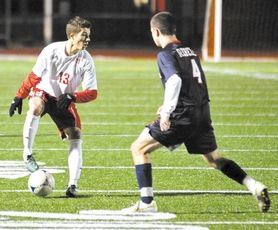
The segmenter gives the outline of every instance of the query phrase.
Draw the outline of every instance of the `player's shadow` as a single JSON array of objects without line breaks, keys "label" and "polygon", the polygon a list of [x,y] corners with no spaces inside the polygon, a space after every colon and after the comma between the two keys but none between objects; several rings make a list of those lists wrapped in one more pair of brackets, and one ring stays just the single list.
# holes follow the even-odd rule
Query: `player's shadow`
[{"label": "player's shadow", "polygon": [[52,195],[44,198],[53,199],[80,199],[96,197],[117,197],[121,198],[130,197],[138,197],[138,195],[132,194],[113,194],[115,193],[107,194],[99,194],[95,193],[87,194],[89,193],[85,194],[81,194],[79,193],[75,198],[71,198],[67,197],[64,195]]},{"label": "player's shadow", "polygon": [[243,193],[237,192],[239,193],[233,192],[227,192],[223,193],[219,192],[207,192],[205,191],[201,192],[197,192],[191,191],[193,192],[176,192],[170,193],[172,192],[162,193],[157,192],[156,191],[155,196],[196,196],[211,195],[215,195],[232,196],[249,196],[252,194],[247,193]]},{"label": "player's shadow", "polygon": [[87,198],[94,197],[94,194],[80,194],[75,197],[68,197],[64,195],[56,196],[54,195],[50,196],[44,198],[46,199],[67,199],[71,200],[78,199],[82,199]]},{"label": "player's shadow", "polygon": [[[240,210],[230,211],[225,210],[205,211],[195,211],[189,210],[191,211],[172,212],[178,215],[180,214],[185,215],[190,215],[194,214],[201,215],[215,214],[217,215],[230,213],[228,214],[255,214],[262,213],[258,210],[244,210],[238,211]],[[230,192],[232,193],[226,192],[225,194],[217,192],[213,193],[209,192],[202,192],[195,194],[197,193],[191,192],[193,193],[173,192],[175,193],[155,193],[155,196],[166,196],[164,197],[171,196],[195,196],[212,195],[231,196],[251,196],[251,194],[247,193],[240,193]],[[272,202],[270,210],[266,213],[271,214],[277,214],[278,212],[278,211]],[[270,196],[273,197],[273,196],[277,196],[278,194],[270,192]]]}]

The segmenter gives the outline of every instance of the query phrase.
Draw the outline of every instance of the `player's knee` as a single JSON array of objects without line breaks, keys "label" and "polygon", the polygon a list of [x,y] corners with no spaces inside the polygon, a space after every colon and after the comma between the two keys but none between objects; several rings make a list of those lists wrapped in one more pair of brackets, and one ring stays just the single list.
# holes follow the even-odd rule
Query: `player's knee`
[{"label": "player's knee", "polygon": [[209,166],[215,168],[213,169],[217,169],[217,165],[215,161],[207,161],[207,163]]},{"label": "player's knee", "polygon": [[228,160],[224,158],[221,157],[216,159],[211,159],[208,161],[207,162],[209,165],[210,166],[216,169],[221,170],[228,162]]},{"label": "player's knee", "polygon": [[223,162],[223,159],[220,154],[217,150],[214,151],[207,154],[203,155],[203,159],[207,162],[208,165],[216,169],[218,169],[222,166]]},{"label": "player's knee", "polygon": [[131,146],[131,149],[133,161],[135,165],[141,164],[150,163],[150,157],[146,150],[140,143],[135,141]]},{"label": "player's knee", "polygon": [[44,109],[44,101],[42,99],[38,98],[31,98],[29,102],[29,108],[28,112],[33,115],[38,116],[40,116],[42,113]]},{"label": "player's knee", "polygon": [[64,131],[70,140],[71,139],[81,139],[81,132],[79,128],[75,127],[70,127],[72,128],[68,128],[64,129]]},{"label": "player's knee", "polygon": [[32,109],[32,114],[36,116],[40,116],[41,115],[43,111],[42,107],[39,107],[35,108],[33,111]]},{"label": "player's knee", "polygon": [[141,151],[140,145],[139,145],[136,141],[132,143],[131,148],[131,152],[134,157],[145,154]]},{"label": "player's knee", "polygon": [[136,142],[133,142],[131,145],[130,149],[132,154],[133,155],[135,155],[133,154],[137,152],[137,147]]}]

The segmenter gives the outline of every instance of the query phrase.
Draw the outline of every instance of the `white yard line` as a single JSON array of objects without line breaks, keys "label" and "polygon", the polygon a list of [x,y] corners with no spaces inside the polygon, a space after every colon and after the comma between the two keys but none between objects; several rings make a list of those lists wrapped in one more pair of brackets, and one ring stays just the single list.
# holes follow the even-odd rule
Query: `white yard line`
[{"label": "white yard line", "polygon": [[[120,229],[124,230],[137,229],[161,229],[198,230],[202,230],[209,229],[206,227],[200,227],[202,226],[215,225],[240,225],[244,226],[249,225],[270,225],[274,228],[276,227],[272,225],[278,225],[278,221],[181,221],[177,222],[153,221],[144,222],[128,221],[89,221],[91,220],[83,221],[85,220],[80,221],[74,220],[66,221],[62,220],[56,221],[34,220],[30,221],[26,220],[16,221],[6,218],[1,222],[0,227],[10,229],[14,228],[27,229],[39,229],[43,228],[52,229],[90,229]],[[202,225],[198,227],[197,225]]]},{"label": "white yard line", "polygon": [[[157,166],[153,166],[152,168],[158,170],[215,170],[214,168],[210,167],[184,167],[172,166],[174,167],[166,166],[160,166],[162,167]],[[113,170],[128,169],[134,169],[134,167],[132,166],[83,166],[83,169],[109,169]],[[245,167],[242,169],[250,171],[278,171],[278,168],[267,168],[255,167],[257,168],[249,167]],[[68,168],[66,167],[57,167],[60,168]],[[56,167],[52,167],[50,168],[54,168]]]},{"label": "white yard line", "polygon": [[[25,165],[23,161],[18,161],[0,160],[0,178],[11,179],[15,179],[25,177],[31,174],[26,170]],[[182,171],[186,171],[199,170],[197,171],[206,170],[215,170],[211,167],[203,167],[181,166],[153,166],[153,170],[168,170],[175,171],[179,170]],[[88,166],[84,165],[82,170],[118,170],[116,171],[123,170],[134,170],[134,166]],[[37,162],[40,166],[40,168],[48,171],[51,173],[63,173],[67,170],[68,166],[46,166],[45,162],[41,162]],[[274,171],[272,172],[278,171],[278,168],[272,167],[245,167],[244,170],[249,171]]]},{"label": "white yard line", "polygon": [[[220,149],[221,152],[254,152],[273,153],[278,153],[278,149]],[[83,148],[83,151],[91,151],[100,152],[104,151],[109,152],[124,152],[128,151],[129,153],[130,149],[128,148]],[[34,152],[39,151],[68,151],[68,148],[34,148],[33,150]],[[23,149],[21,148],[0,148],[0,152],[3,151],[3,152],[16,151],[23,151]],[[185,152],[186,150],[182,148],[175,150],[175,152]],[[168,151],[167,149],[161,149],[161,151],[165,152],[169,152]]]},{"label": "white yard line", "polygon": [[[232,134],[230,134],[225,135],[219,135],[216,137],[221,138],[276,138],[274,139],[278,138],[278,135],[260,135],[262,134],[254,135],[242,134],[238,135]],[[139,135],[137,134],[100,134],[96,133],[94,134],[84,134],[81,136],[87,137],[85,136],[102,137],[120,137],[118,138],[127,137],[136,137]],[[13,134],[8,135],[6,134],[0,133],[0,138],[1,136],[3,137],[12,135]]]},{"label": "white yard line", "polygon": [[[278,135],[259,135],[261,134],[255,135],[249,135],[245,134],[237,135],[232,134],[230,135],[219,135],[216,137],[221,138],[278,138]],[[137,134],[83,134],[83,136],[94,136],[107,137],[111,136],[112,137],[135,137],[139,135]]]},{"label": "white yard line", "polygon": [[[243,102],[247,101],[247,102],[251,101],[265,102],[265,101],[272,102],[277,102],[277,98],[272,98],[268,96],[259,95],[261,96],[257,98],[256,98],[245,96],[247,97],[224,97],[220,98],[216,96],[215,97],[214,96],[212,101],[217,102],[224,102],[235,101],[239,103],[239,102]],[[120,97],[112,98],[110,97],[102,98],[102,101],[104,104],[109,103],[118,102],[122,105],[120,106],[117,107],[122,107],[123,103],[131,103],[135,102],[135,101],[139,103],[148,101],[151,97],[142,96],[140,97],[128,96],[130,97]],[[4,104],[0,104],[1,106]]]},{"label": "white yard line", "polygon": [[86,221],[79,222],[70,220],[64,223],[60,221],[59,222],[55,221],[9,221],[2,223],[0,223],[0,227],[2,227],[5,229],[19,229],[23,230],[38,229],[55,229],[53,230],[59,229],[63,230],[67,229],[71,229],[75,230],[80,229],[90,229],[105,230],[109,229],[134,230],[141,230],[145,229],[148,230],[150,229],[163,230],[167,229],[172,230],[210,230],[206,227],[195,226],[189,225],[181,225],[169,222],[170,223],[152,222],[145,222],[141,221],[136,222],[136,221],[128,223],[123,222],[107,221],[97,221],[92,222]]},{"label": "white yard line", "polygon": [[[274,102],[270,105],[266,104],[264,101],[268,99],[262,100],[262,104],[258,105],[254,105],[254,104],[249,102],[243,103],[238,103],[239,100],[235,99],[235,102],[229,103],[225,101],[220,100],[218,105],[217,103],[217,109],[218,108],[226,108],[233,109],[242,108],[254,110],[259,109],[267,109],[267,110],[271,109],[278,108],[278,103],[275,104]],[[97,107],[98,109],[102,108],[107,109],[107,107],[112,108],[119,108],[119,107],[128,109],[131,108],[138,108],[143,109],[150,108],[154,110],[158,108],[156,107],[160,105],[156,103],[151,104],[151,103],[131,103],[121,103],[121,105],[118,104],[112,101],[111,102],[101,103],[103,104],[98,104]],[[0,104],[0,107],[5,107],[3,108],[8,109],[9,105],[9,103],[5,104]],[[212,109],[216,104],[214,103],[210,105]],[[8,110],[6,114],[8,117]],[[220,102],[224,102],[221,105]],[[215,101],[217,100],[212,100]],[[276,99],[275,102],[277,101]]]},{"label": "white yard line", "polygon": [[248,72],[240,70],[230,68],[228,69],[218,68],[205,66],[204,69],[204,71],[208,73],[228,75],[244,77],[254,78],[259,79],[263,79],[278,80],[278,74],[276,73],[258,72]]},{"label": "white yard line", "polygon": [[[22,161],[17,161],[21,163],[19,164],[15,164],[11,165],[7,160],[8,163],[4,163],[7,161],[0,161],[0,174],[3,173],[11,173],[22,172],[26,172],[26,170]],[[180,166],[153,166],[152,168],[156,170],[215,170],[214,168],[210,167],[200,167]],[[105,170],[109,169],[110,170],[117,170],[134,169],[134,166],[83,166],[82,169],[88,169]],[[271,168],[257,167],[243,167],[244,170],[253,171],[278,171],[278,168],[270,167]],[[58,169],[66,169],[69,167],[67,166],[43,166],[46,164],[43,162],[38,162],[41,167],[42,165],[43,169],[50,169],[55,172],[55,168],[58,174],[60,172],[63,171]],[[29,174],[28,171],[27,174]],[[11,161],[14,162],[16,161]]]},{"label": "white yard line", "polygon": [[[278,113],[247,113],[241,112],[239,113],[215,113],[211,114],[214,116],[227,117],[276,117],[278,114]],[[137,116],[135,117],[142,116],[157,116],[153,113],[145,113],[121,112],[117,112],[117,116]],[[116,115],[110,112],[85,112],[87,113],[82,113],[83,117],[84,115],[103,116],[112,116]],[[8,113],[6,112],[0,112],[0,115],[3,116],[8,116]]]},{"label": "white yard line", "polygon": [[[218,135],[219,138],[278,138],[278,135],[263,135],[257,134],[259,135],[249,135],[245,134],[237,135],[232,134],[230,135]],[[81,136],[86,136],[103,137],[136,137],[139,135],[137,134],[101,134],[95,133],[97,134],[84,134]],[[0,136],[5,136],[5,134],[0,134]]]},{"label": "white yard line", "polygon": [[[175,222],[175,223],[183,225],[183,224],[186,225],[278,225],[278,221],[184,221],[180,222]],[[244,229],[246,229],[245,227]]]},{"label": "white yard line", "polygon": [[[154,194],[169,195],[177,195],[204,194],[208,194],[239,195],[250,195],[252,194],[248,191],[242,190],[154,190]],[[77,190],[79,194],[86,193],[107,194],[137,194],[140,192],[137,190],[123,190],[125,189],[119,190],[107,190],[103,189],[97,190],[88,189],[84,190],[85,189],[81,190]],[[29,189],[16,190],[0,189],[1,194],[2,193],[26,193],[26,192],[30,193]],[[52,192],[57,193],[62,193],[66,191],[64,190],[56,189]],[[278,194],[278,190],[271,190],[270,189],[269,194]]]},{"label": "white yard line", "polygon": [[[19,211],[0,211],[0,216],[6,217],[0,222],[0,227],[11,229],[11,228],[30,229],[106,229],[170,229],[193,230],[208,230],[208,228],[204,227],[180,224],[176,224],[175,222],[167,222],[167,220],[176,218],[176,214],[159,212],[155,213],[125,213],[119,210],[82,210],[78,213],[62,213]],[[9,217],[16,218],[22,218],[22,220],[13,220]]]},{"label": "white yard line", "polygon": [[[278,123],[253,123],[247,122],[247,123],[227,122],[217,122],[212,124],[214,125],[212,126],[232,126],[236,127],[238,126],[249,127],[247,126],[254,127],[274,127],[278,126]],[[87,122],[85,121],[81,124],[88,126],[92,125],[93,126],[143,126],[147,124],[147,122]],[[40,125],[53,125],[53,122],[40,121]],[[21,125],[22,127],[23,123],[21,122],[13,122],[13,125]],[[0,122],[0,125],[7,125],[7,124],[6,120],[5,122]],[[2,135],[4,135],[3,132]]]}]

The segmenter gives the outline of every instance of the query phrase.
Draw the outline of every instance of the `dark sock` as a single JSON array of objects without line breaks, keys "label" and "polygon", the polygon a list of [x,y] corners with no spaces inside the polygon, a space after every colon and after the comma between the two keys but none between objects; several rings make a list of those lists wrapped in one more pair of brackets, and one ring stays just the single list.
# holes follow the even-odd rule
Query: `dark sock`
[{"label": "dark sock", "polygon": [[238,164],[231,160],[223,158],[217,160],[218,168],[221,172],[230,178],[236,181],[241,184],[242,184],[243,180],[247,175],[246,173]]},{"label": "dark sock", "polygon": [[[139,188],[139,189],[147,187],[152,187],[152,166],[150,163],[146,163],[148,164],[135,165],[136,175]],[[148,204],[152,202],[153,198],[153,196],[143,196],[142,198],[141,196],[141,201]]]}]

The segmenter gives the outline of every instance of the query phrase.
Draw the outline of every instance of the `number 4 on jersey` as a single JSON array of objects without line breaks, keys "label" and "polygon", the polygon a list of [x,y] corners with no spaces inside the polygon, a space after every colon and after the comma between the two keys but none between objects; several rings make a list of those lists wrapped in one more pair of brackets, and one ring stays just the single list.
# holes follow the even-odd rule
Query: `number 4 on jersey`
[{"label": "number 4 on jersey", "polygon": [[193,59],[191,59],[192,69],[192,71],[193,77],[198,79],[198,83],[202,84],[201,73],[197,64],[195,60]]}]

